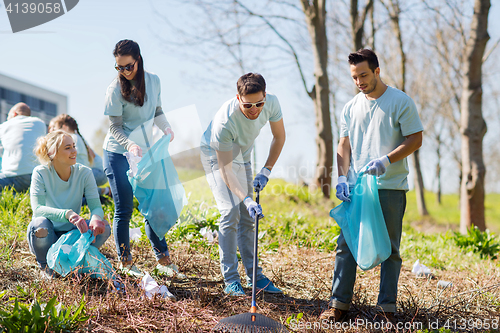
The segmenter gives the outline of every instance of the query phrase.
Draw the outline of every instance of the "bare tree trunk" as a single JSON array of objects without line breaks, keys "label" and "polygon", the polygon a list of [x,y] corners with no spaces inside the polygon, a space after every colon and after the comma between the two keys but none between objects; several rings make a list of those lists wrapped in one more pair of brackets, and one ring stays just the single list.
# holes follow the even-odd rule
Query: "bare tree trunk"
[{"label": "bare tree trunk", "polygon": [[472,225],[476,226],[482,231],[486,230],[484,199],[485,190],[484,185],[484,180],[486,172],[482,154],[483,146],[482,141],[487,129],[485,121],[482,115],[482,69],[483,57],[489,36],[487,31],[490,0],[474,0],[474,14],[472,18],[470,36],[465,47],[464,78],[461,107],[462,163],[461,202],[461,218],[460,231],[465,234]]},{"label": "bare tree trunk", "polygon": [[329,80],[327,71],[328,59],[328,44],[326,30],[326,0],[301,0],[302,5],[305,15],[309,33],[311,37],[312,41],[314,60],[315,83],[313,89],[308,93],[314,103],[315,110],[317,137],[316,135],[317,162],[314,182],[317,187],[321,188],[324,197],[330,198],[333,162],[333,140],[330,110],[329,95],[330,97]]},{"label": "bare tree trunk", "polygon": [[441,200],[442,189],[441,184],[441,139],[439,134],[436,139],[437,143],[437,148],[436,153],[437,157],[436,170],[436,182],[437,182],[436,199],[438,205],[441,205],[442,201]]},{"label": "bare tree trunk", "polygon": [[358,0],[351,0],[351,18],[352,34],[354,50],[352,51],[356,51],[363,48],[363,43],[364,25],[367,16],[370,10],[374,3],[374,0],[368,0],[362,12],[362,16],[359,16],[358,7]]},{"label": "bare tree trunk", "polygon": [[413,154],[413,159],[412,157],[414,172],[415,170],[414,177],[414,182],[416,194],[417,202],[417,206],[420,216],[428,216],[429,214],[426,207],[424,196],[424,188],[422,174],[419,161],[419,150],[416,150]]},{"label": "bare tree trunk", "polygon": [[[399,0],[390,0],[390,5],[382,1],[382,3],[388,11],[394,31],[397,37],[398,41],[400,57],[400,69],[401,73],[399,85],[399,89],[405,92],[406,84],[406,55],[403,46],[403,39],[400,24],[400,9]],[[429,214],[426,206],[424,194],[424,186],[422,174],[419,159],[419,150],[416,150],[413,154],[413,165],[415,173],[414,178],[414,183],[416,194],[418,212],[422,216],[428,216]]]}]

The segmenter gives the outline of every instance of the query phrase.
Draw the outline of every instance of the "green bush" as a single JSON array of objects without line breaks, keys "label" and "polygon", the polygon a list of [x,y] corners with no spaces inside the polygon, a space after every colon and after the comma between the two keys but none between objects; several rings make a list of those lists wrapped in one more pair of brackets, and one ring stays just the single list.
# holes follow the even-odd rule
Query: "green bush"
[{"label": "green bush", "polygon": [[[83,295],[80,303],[75,306],[65,306],[61,303],[56,304],[58,297],[54,297],[46,303],[40,303],[38,298],[33,299],[32,304],[21,303],[19,297],[10,298],[8,303],[1,306],[0,311],[0,332],[8,332],[12,333],[21,332],[71,332],[77,329],[81,322],[87,321],[89,317],[85,313],[85,301]],[[26,293],[18,286],[18,292],[22,294]],[[6,291],[0,293],[0,298],[5,297]]]},{"label": "green bush", "polygon": [[500,243],[497,239],[494,234],[489,232],[489,230],[482,232],[475,226],[468,229],[467,235],[463,235],[457,232],[454,232],[454,239],[457,245],[461,248],[467,251],[471,250],[476,253],[479,253],[482,259],[489,257],[492,259],[497,259],[497,255],[500,251]]}]

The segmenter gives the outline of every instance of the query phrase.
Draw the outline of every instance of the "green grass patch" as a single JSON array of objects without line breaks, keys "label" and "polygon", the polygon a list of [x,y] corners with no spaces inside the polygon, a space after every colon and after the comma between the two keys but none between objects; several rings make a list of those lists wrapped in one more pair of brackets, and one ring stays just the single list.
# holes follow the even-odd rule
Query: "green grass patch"
[{"label": "green grass patch", "polygon": [[[457,227],[460,225],[460,211],[459,194],[444,194],[441,198],[441,204],[437,204],[436,193],[426,191],[424,195],[426,202],[426,206],[430,216],[426,218],[429,222],[444,226],[449,225]],[[491,193],[485,195],[485,210],[486,224],[487,228],[497,234],[500,234],[500,205],[497,204],[500,202],[500,194],[495,193]],[[418,213],[416,197],[415,191],[409,191],[407,194],[407,206],[404,220],[410,223],[422,220],[422,218]]]}]

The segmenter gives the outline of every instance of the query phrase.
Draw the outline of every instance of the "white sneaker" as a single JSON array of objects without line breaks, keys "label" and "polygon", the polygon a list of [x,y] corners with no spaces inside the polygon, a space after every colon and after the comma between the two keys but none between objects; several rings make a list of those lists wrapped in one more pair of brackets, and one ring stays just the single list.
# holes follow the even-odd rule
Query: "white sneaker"
[{"label": "white sneaker", "polygon": [[144,273],[139,270],[135,265],[131,265],[123,266],[123,263],[121,263],[119,268],[119,272],[126,275],[137,278],[142,278],[144,275]]},{"label": "white sneaker", "polygon": [[178,267],[177,265],[173,264],[167,265],[157,264],[156,269],[157,273],[160,275],[165,275],[168,277],[179,279],[180,280],[185,279],[188,277],[186,275],[179,272]]}]

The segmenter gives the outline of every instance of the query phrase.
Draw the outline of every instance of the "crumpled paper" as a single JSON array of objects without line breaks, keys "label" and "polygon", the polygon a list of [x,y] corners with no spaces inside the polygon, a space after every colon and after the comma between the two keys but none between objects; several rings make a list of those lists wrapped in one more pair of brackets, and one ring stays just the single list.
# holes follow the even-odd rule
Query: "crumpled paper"
[{"label": "crumpled paper", "polygon": [[210,228],[206,227],[200,229],[200,233],[209,243],[213,243],[215,240],[217,236],[217,231],[211,231]]},{"label": "crumpled paper", "polygon": [[432,273],[430,269],[424,265],[420,263],[419,259],[417,259],[413,266],[412,271],[412,273],[416,275],[416,277],[427,277],[432,276]]},{"label": "crumpled paper", "polygon": [[130,177],[134,177],[137,173],[138,172],[138,168],[137,166],[140,161],[141,161],[141,157],[135,155],[129,152],[125,152],[123,155],[126,157],[129,164],[129,170],[128,174]]},{"label": "crumpled paper", "polygon": [[162,297],[166,299],[170,299],[174,301],[176,300],[176,297],[168,290],[167,286],[163,285],[159,286],[157,282],[148,274],[150,273],[146,273],[139,284],[139,285],[145,292],[146,297],[150,298],[150,299],[154,297],[154,295],[158,294]]},{"label": "crumpled paper", "polygon": [[135,241],[136,240],[140,239],[142,235],[141,227],[136,227],[138,228],[129,228],[129,235],[130,239]]}]

